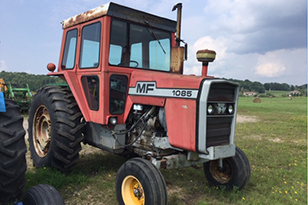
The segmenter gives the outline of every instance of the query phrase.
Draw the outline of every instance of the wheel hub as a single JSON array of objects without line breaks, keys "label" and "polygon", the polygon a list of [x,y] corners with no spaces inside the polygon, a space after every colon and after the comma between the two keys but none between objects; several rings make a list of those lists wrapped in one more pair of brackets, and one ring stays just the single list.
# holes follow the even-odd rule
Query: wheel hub
[{"label": "wheel hub", "polygon": [[45,157],[47,154],[49,150],[51,141],[51,121],[49,113],[47,109],[44,105],[40,105],[42,106],[38,107],[35,113],[33,120],[33,142],[36,153],[41,157]]},{"label": "wheel hub", "polygon": [[231,180],[232,176],[232,171],[231,166],[225,159],[223,162],[223,166],[220,165],[219,160],[215,160],[210,162],[210,171],[214,179],[218,182],[222,184],[226,184],[227,183]]},{"label": "wheel hub", "polygon": [[140,198],[142,195],[142,189],[139,187],[134,189],[134,193],[135,197]]},{"label": "wheel hub", "polygon": [[125,204],[133,204],[144,205],[145,201],[144,191],[142,186],[138,179],[135,177],[131,175],[127,176],[126,176],[122,183],[122,197]]}]

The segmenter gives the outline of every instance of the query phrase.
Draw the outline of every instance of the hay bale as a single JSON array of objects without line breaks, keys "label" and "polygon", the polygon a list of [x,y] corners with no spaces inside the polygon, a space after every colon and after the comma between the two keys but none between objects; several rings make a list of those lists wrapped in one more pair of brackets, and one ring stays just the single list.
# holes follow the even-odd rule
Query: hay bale
[{"label": "hay bale", "polygon": [[261,99],[259,97],[255,97],[253,101],[255,103],[261,103]]}]

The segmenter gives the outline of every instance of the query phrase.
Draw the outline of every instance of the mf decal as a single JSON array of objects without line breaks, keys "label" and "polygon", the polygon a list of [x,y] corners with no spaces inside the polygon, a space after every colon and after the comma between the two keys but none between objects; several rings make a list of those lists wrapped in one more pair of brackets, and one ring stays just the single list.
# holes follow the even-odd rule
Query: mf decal
[{"label": "mf decal", "polygon": [[196,89],[184,89],[186,88],[180,89],[161,88],[157,88],[156,83],[157,82],[137,82],[136,86],[134,87],[130,87],[129,90],[129,94],[131,95],[148,96],[167,97],[183,98],[196,99],[198,94],[198,90]]},{"label": "mf decal", "polygon": [[137,91],[135,92],[140,93],[148,93],[150,91],[154,91],[155,86],[156,87],[154,82],[152,83],[137,83]]}]

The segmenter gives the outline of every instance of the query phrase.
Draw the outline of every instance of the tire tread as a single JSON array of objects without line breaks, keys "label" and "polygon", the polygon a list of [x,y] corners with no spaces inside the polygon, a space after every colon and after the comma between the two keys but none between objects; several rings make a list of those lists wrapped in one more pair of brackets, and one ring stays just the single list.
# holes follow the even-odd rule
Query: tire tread
[{"label": "tire tread", "polygon": [[249,161],[245,154],[244,153],[240,148],[236,147],[236,149],[235,156],[224,159],[228,161],[232,168],[233,175],[229,182],[225,184],[222,184],[214,179],[212,175],[209,170],[211,165],[210,161],[205,163],[204,164],[203,166],[205,175],[208,180],[209,183],[214,186],[225,187],[230,190],[231,190],[236,187],[240,190],[244,188],[247,184],[249,180],[250,176],[250,166]]},{"label": "tire tread", "polygon": [[25,154],[27,150],[24,137],[25,135],[25,131],[23,127],[23,118],[20,114],[19,106],[13,101],[5,98],[6,112],[0,114],[0,177],[0,204],[3,203],[4,204],[11,200],[15,199],[20,197],[23,189],[25,185],[25,174],[27,167],[26,161]]},{"label": "tire tread", "polygon": [[[81,150],[81,146],[80,142],[83,140],[82,131],[84,126],[81,122],[82,115],[76,102],[75,101],[74,97],[68,89],[60,86],[46,86],[38,90],[32,101],[29,113],[29,140],[31,154],[34,164],[37,168],[45,166],[51,166],[61,171],[65,172],[70,171],[77,161],[79,157],[79,151]],[[32,120],[37,107],[43,103],[47,108],[52,121],[52,140],[50,149],[47,155],[50,155],[47,159],[42,159],[37,155],[33,146],[33,142],[31,142],[33,138],[31,128],[33,124]]]}]

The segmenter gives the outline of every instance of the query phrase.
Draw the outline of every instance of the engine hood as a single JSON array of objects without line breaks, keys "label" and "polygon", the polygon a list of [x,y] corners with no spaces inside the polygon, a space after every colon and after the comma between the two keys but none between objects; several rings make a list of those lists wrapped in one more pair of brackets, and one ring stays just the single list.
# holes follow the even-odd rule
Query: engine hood
[{"label": "engine hood", "polygon": [[198,95],[198,91],[200,86],[200,82],[205,78],[200,76],[185,75],[155,72],[134,71],[131,75],[131,78],[129,86],[129,95],[143,96],[162,97],[172,97],[179,98],[196,99]]},{"label": "engine hood", "polygon": [[[131,73],[131,78],[129,87],[136,87],[136,84],[142,82],[155,82],[158,89],[159,88],[165,88],[186,89],[199,89],[200,84],[201,82],[205,77],[201,76],[187,75],[176,74],[172,73],[172,74],[168,73],[156,72],[146,71],[148,72],[140,71],[135,71]],[[207,77],[210,78],[214,78],[212,77]]]}]

